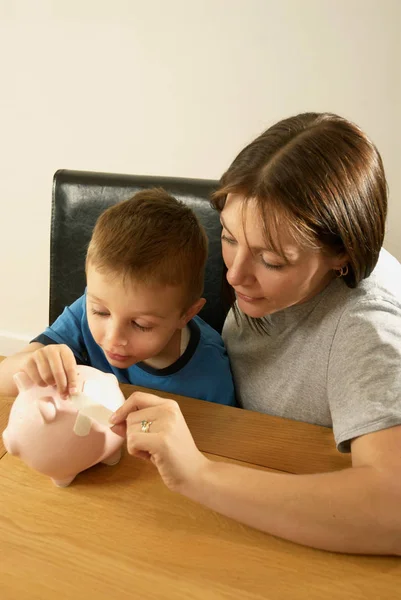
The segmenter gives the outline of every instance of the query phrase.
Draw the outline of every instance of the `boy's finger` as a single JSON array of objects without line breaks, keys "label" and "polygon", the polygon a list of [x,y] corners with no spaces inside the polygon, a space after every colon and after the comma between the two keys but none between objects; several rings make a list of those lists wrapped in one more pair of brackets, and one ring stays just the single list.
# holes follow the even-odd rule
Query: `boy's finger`
[{"label": "boy's finger", "polygon": [[35,362],[36,368],[41,378],[46,385],[55,385],[55,379],[50,366],[47,356],[46,357],[44,353],[40,352],[35,355]]},{"label": "boy's finger", "polygon": [[61,356],[59,352],[52,352],[48,357],[50,368],[53,374],[56,386],[59,393],[64,399],[68,397],[67,377]]},{"label": "boy's finger", "polygon": [[123,406],[120,407],[110,418],[110,422],[117,424],[127,419],[128,415],[132,412],[146,408],[161,405],[170,401],[166,399],[149,393],[136,391],[127,399]]},{"label": "boy's finger", "polygon": [[42,387],[46,387],[48,385],[45,380],[43,380],[38,370],[36,363],[30,361],[27,365],[25,365],[23,370],[28,376],[33,383]]},{"label": "boy's finger", "polygon": [[68,393],[73,395],[78,393],[77,374],[77,366],[74,354],[72,352],[66,345],[61,348],[61,355],[67,379]]}]

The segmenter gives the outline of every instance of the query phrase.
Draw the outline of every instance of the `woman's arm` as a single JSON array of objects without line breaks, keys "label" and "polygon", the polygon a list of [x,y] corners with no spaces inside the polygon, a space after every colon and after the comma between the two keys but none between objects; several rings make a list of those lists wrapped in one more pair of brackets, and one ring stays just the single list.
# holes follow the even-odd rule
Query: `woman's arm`
[{"label": "woman's arm", "polygon": [[[135,392],[117,414],[114,423],[120,423],[127,418],[127,445],[130,453],[141,458],[150,458],[168,487],[222,514],[274,535],[305,545],[338,552],[401,555],[401,426],[362,436],[352,443],[353,467],[342,471],[312,475],[299,475],[275,473],[208,460],[197,449],[177,403],[153,395]],[[152,421],[150,433],[141,433],[142,420]]]},{"label": "woman's arm", "polygon": [[[326,550],[351,553],[384,554],[401,554],[401,469],[399,464],[387,464],[386,456],[397,455],[399,463],[401,443],[401,426],[362,437],[353,443],[353,456],[358,464],[349,469],[330,473],[311,475],[300,475],[271,473],[224,463],[209,461],[203,470],[200,478],[189,486],[184,486],[181,491],[190,498],[234,519],[277,536],[305,545]],[[371,460],[365,460],[370,455]]]}]

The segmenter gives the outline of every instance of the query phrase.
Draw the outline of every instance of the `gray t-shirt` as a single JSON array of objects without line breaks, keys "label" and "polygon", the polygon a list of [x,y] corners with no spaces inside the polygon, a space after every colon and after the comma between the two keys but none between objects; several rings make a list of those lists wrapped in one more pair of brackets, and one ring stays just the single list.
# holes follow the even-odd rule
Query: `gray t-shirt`
[{"label": "gray t-shirt", "polygon": [[223,329],[223,337],[230,358],[239,404],[247,409],[333,428],[338,450],[349,453],[351,440],[358,436],[401,424],[401,264],[383,249],[376,267],[370,277],[362,281],[356,290],[348,288],[341,279],[335,279],[320,293],[306,303],[290,307],[267,317],[269,333],[260,334],[251,329],[243,315],[238,327],[230,310]]}]

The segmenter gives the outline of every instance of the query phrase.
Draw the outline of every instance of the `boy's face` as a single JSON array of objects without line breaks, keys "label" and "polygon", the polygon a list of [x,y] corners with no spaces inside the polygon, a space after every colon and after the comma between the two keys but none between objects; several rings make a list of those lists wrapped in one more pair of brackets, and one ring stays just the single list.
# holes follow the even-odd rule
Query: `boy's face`
[{"label": "boy's face", "polygon": [[97,344],[102,348],[109,363],[116,368],[126,368],[136,363],[156,357],[173,355],[180,343],[180,331],[200,308],[194,306],[183,314],[183,291],[178,287],[128,281],[124,283],[118,274],[100,272],[90,263],[87,268],[87,313],[89,328]]}]

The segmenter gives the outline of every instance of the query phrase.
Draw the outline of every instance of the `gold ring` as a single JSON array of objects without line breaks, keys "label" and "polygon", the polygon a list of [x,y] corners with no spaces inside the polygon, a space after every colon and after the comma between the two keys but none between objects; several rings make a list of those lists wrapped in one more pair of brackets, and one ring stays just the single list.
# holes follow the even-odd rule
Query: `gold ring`
[{"label": "gold ring", "polygon": [[152,423],[152,421],[148,421],[144,420],[141,423],[141,431],[145,433],[148,433],[151,425]]}]

